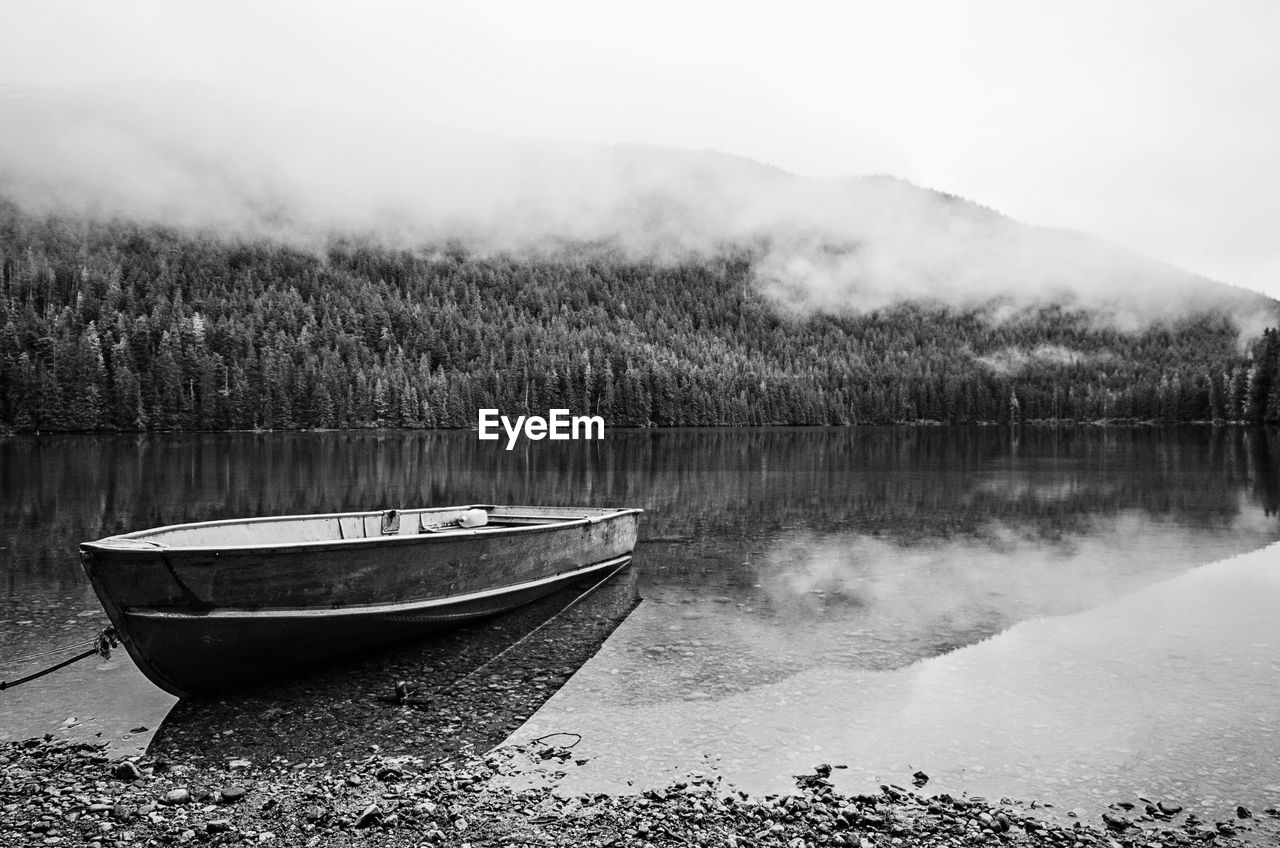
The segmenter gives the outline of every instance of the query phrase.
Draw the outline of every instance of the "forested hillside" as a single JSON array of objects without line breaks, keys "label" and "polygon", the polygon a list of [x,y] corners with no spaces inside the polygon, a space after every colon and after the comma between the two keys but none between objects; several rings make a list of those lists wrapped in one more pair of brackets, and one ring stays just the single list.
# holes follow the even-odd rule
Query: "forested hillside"
[{"label": "forested hillside", "polygon": [[861,313],[791,315],[761,294],[751,280],[752,254],[745,250],[718,260],[669,264],[623,259],[600,248],[561,252],[560,258],[469,256],[462,248],[408,251],[349,241],[310,251],[278,243],[233,241],[160,227],[28,215],[0,203],[0,431],[52,431],[371,427],[460,427],[474,424],[477,407],[496,407],[508,415],[559,407],[603,416],[610,426],[833,424],[1033,420],[1280,421],[1280,338],[1271,330],[1241,354],[1237,328],[1227,316],[1202,313],[1126,333],[1086,310],[991,303],[967,309],[918,301]]}]

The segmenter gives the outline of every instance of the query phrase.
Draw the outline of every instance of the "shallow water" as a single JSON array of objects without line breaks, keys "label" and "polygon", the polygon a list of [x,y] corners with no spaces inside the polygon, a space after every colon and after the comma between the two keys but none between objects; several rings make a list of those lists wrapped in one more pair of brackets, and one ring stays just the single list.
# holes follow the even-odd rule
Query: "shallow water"
[{"label": "shallow water", "polygon": [[[877,627],[853,627],[861,621],[891,622],[897,615],[851,615],[824,634],[788,628],[783,651],[744,610],[705,610],[701,604],[646,601],[603,649],[512,738],[520,742],[558,729],[584,736],[574,755],[590,760],[562,780],[561,792],[622,791],[629,786],[663,785],[691,771],[714,774],[754,793],[778,792],[819,762],[849,765],[834,778],[844,791],[871,791],[883,782],[906,786],[918,768],[930,775],[929,790],[1046,801],[1095,816],[1112,801],[1172,799],[1206,813],[1231,818],[1238,802],[1257,810],[1280,801],[1280,619],[1280,544],[1193,569],[1068,614],[1035,612],[1026,619],[962,647],[907,661],[908,647],[882,647]],[[786,660],[791,663],[785,674],[761,674]]]},{"label": "shallow water", "polygon": [[[908,781],[917,768],[930,774],[929,790],[1021,797],[1086,809],[1138,795],[1227,808],[1280,802],[1280,615],[1280,547],[1280,480],[1276,436],[1233,429],[922,429],[614,432],[606,443],[526,443],[510,453],[469,433],[362,433],[0,439],[0,679],[11,679],[44,661],[13,663],[11,658],[87,639],[105,622],[75,560],[78,541],[159,524],[226,517],[476,502],[645,506],[637,563],[643,602],[591,660],[514,736],[519,740],[558,730],[584,734],[564,791],[651,785],[691,771],[712,771],[753,793],[784,790],[791,775],[824,761],[849,765],[835,774],[848,790]],[[122,749],[144,745],[172,702],[120,657],[86,662],[0,695],[0,740],[41,733],[102,734]]]}]

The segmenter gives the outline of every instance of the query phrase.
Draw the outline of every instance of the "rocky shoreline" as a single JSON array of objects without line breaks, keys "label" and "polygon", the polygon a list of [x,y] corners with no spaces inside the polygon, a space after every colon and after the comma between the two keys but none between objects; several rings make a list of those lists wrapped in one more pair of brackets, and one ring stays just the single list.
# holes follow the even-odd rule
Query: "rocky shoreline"
[{"label": "rocky shoreline", "polygon": [[[591,653],[635,604],[634,574],[564,613],[575,588],[477,627],[463,627],[433,640],[227,697],[181,702],[169,713],[143,757],[125,757],[106,740],[53,737],[0,744],[0,846],[85,845],[101,848],[179,844],[299,846],[303,848],[356,845],[424,848],[428,846],[716,846],[894,848],[996,844],[1090,848],[1164,848],[1181,845],[1280,844],[1280,810],[1239,811],[1231,821],[1203,821],[1169,800],[1121,800],[1094,822],[1062,817],[1040,805],[926,794],[927,774],[916,774],[916,790],[884,785],[875,795],[843,795],[833,788],[829,764],[796,778],[794,790],[784,795],[747,796],[713,776],[691,775],[666,787],[637,787],[637,794],[563,797],[555,791],[558,775],[587,761],[573,751],[574,733],[556,733],[522,746],[502,744]],[[419,683],[405,698],[394,697],[392,682],[403,679]]]},{"label": "rocky shoreline", "polygon": [[718,778],[696,777],[635,795],[558,797],[544,781],[530,786],[526,775],[547,764],[569,763],[574,753],[549,741],[429,762],[414,756],[387,756],[375,750],[360,759],[255,762],[241,757],[216,763],[175,761],[154,756],[117,760],[108,754],[109,743],[64,741],[50,737],[0,745],[0,844],[118,846],[185,844],[272,844],[315,848],[361,844],[384,846],[435,846],[564,845],[637,847],[645,845],[800,846],[951,846],[987,844],[1063,846],[1142,846],[1274,844],[1280,812],[1238,810],[1235,822],[1207,822],[1169,802],[1118,804],[1095,823],[1057,824],[1005,799],[998,803],[884,786],[878,794],[846,796],[834,791],[829,764],[797,777],[795,791],[781,796],[751,797],[721,785]]}]

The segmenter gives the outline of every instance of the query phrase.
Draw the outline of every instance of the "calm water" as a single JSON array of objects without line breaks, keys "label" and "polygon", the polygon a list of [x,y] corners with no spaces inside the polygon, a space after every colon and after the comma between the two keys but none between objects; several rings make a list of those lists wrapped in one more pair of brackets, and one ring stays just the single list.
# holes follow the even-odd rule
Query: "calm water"
[{"label": "calm water", "polygon": [[[931,774],[930,790],[1032,798],[1087,810],[1138,794],[1220,809],[1280,803],[1280,545],[1280,445],[1275,436],[1241,430],[921,429],[618,432],[605,443],[526,443],[510,453],[469,433],[211,435],[0,440],[0,679],[13,678],[41,663],[11,659],[88,638],[106,623],[79,569],[74,548],[82,540],[160,524],[227,517],[474,502],[645,506],[637,558],[643,602],[602,648],[515,736],[522,739],[558,730],[584,734],[576,752],[590,761],[562,778],[566,792],[658,784],[691,771],[713,772],[752,792],[787,789],[791,775],[823,761],[850,765],[836,774],[848,789],[908,781],[917,768]],[[172,702],[120,658],[86,662],[0,696],[0,739],[46,732],[102,733],[124,748],[143,745]]]}]

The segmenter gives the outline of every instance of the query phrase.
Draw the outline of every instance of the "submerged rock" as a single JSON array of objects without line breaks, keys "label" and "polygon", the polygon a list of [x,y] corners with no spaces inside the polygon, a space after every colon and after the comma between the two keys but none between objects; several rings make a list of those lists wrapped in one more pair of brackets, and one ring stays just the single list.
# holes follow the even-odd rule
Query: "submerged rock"
[{"label": "submerged rock", "polygon": [[1124,816],[1111,813],[1103,813],[1101,817],[1105,825],[1111,830],[1118,832],[1122,832],[1128,829],[1134,825],[1131,820]]}]

